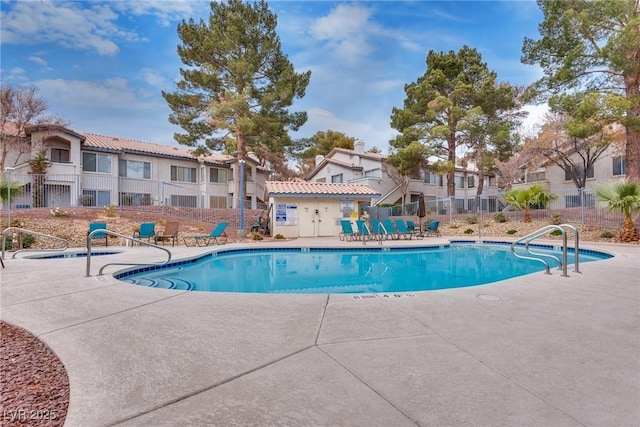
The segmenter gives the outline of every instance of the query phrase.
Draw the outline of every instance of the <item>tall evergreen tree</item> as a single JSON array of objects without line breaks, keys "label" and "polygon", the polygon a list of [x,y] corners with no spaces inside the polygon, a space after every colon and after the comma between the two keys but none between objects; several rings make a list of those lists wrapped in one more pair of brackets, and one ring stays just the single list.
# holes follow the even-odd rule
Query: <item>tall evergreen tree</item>
[{"label": "tall evergreen tree", "polygon": [[531,87],[530,98],[540,100],[563,91],[595,91],[608,94],[610,102],[624,103],[627,113],[619,119],[626,127],[627,134],[626,147],[627,177],[640,182],[640,8],[638,0],[537,0],[545,18],[539,26],[540,40],[524,38],[522,63],[540,65],[546,75]]},{"label": "tall evergreen tree", "polygon": [[182,42],[178,47],[178,54],[186,67],[179,70],[182,78],[177,84],[177,91],[170,93],[162,92],[172,111],[168,121],[183,128],[186,133],[177,133],[173,136],[181,144],[196,148],[196,153],[232,147],[240,159],[246,159],[247,149],[266,145],[271,152],[282,153],[291,142],[287,130],[296,130],[306,122],[307,117],[305,112],[290,113],[287,108],[292,105],[294,99],[303,97],[310,78],[310,72],[296,73],[293,66],[281,49],[281,43],[276,31],[277,19],[264,0],[246,3],[240,0],[229,0],[220,2],[210,2],[211,11],[208,21],[184,21],[178,25],[178,34]]},{"label": "tall evergreen tree", "polygon": [[515,87],[505,83],[497,85],[495,81],[497,76],[492,72],[492,77],[485,79],[482,85],[474,91],[474,103],[478,106],[471,109],[459,126],[462,131],[462,137],[467,149],[467,158],[473,160],[479,172],[476,190],[476,198],[475,209],[480,210],[480,197],[483,191],[485,173],[496,170],[495,160],[506,161],[520,148],[520,137],[516,130],[526,113],[520,109],[518,98],[521,88]]},{"label": "tall evergreen tree", "polygon": [[438,170],[447,170],[447,194],[451,196],[455,195],[454,170],[458,148],[468,143],[468,139],[463,138],[461,126],[469,114],[477,114],[477,107],[483,107],[477,92],[487,88],[494,88],[496,75],[490,71],[478,51],[464,45],[459,52],[429,52],[426,59],[427,68],[425,74],[415,82],[405,86],[406,97],[403,109],[393,108],[390,125],[401,133],[391,143],[392,147],[403,150],[413,142],[419,142],[428,146],[430,154],[440,158],[444,164],[435,165]]}]

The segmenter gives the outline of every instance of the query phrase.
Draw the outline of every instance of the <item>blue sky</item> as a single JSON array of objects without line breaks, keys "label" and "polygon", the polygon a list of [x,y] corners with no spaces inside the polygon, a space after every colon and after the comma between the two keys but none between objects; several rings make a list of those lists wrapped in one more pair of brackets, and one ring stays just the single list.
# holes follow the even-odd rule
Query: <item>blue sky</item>
[{"label": "blue sky", "polygon": [[[529,84],[542,76],[540,68],[520,63],[522,41],[525,36],[537,38],[542,15],[535,1],[425,1],[368,1],[346,2],[322,1],[272,1],[268,4],[278,18],[278,31],[284,51],[298,72],[312,70],[312,76],[304,98],[295,101],[290,110],[307,112],[310,120],[292,138],[309,137],[318,131],[335,130],[363,140],[367,148],[377,146],[386,153],[389,139],[396,133],[389,125],[392,107],[401,107],[405,98],[404,85],[413,82],[425,72],[425,58],[429,51],[457,51],[465,44],[478,50],[489,67],[498,73],[498,80],[518,84]],[[48,104],[50,113],[61,116],[73,129],[177,146],[172,134],[182,131],[168,122],[169,109],[161,94],[162,90],[173,91],[182,65],[175,50],[179,42],[176,29],[181,20],[207,18],[210,11],[209,2],[200,0],[170,1],[153,0],[145,1],[0,1],[1,76],[4,84],[25,84],[37,86],[40,95]],[[544,106],[535,106],[525,124],[528,130],[544,112]]]}]

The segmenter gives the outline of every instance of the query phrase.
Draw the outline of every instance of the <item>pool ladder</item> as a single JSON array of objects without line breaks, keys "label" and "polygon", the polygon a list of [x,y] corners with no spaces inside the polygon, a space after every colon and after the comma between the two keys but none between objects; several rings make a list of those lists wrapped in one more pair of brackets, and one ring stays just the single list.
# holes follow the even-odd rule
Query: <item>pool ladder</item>
[{"label": "pool ladder", "polygon": [[[569,224],[562,224],[558,225],[548,225],[521,238],[515,241],[511,245],[511,251],[517,258],[533,260],[544,264],[546,269],[545,274],[550,274],[550,265],[547,259],[554,259],[559,265],[559,269],[562,269],[562,277],[568,277],[567,270],[568,257],[567,253],[568,249],[567,240],[567,229],[572,231],[574,236],[574,254],[575,258],[574,267],[574,272],[579,273],[579,234],[576,228]],[[562,261],[557,256],[533,251],[529,246],[532,241],[546,235],[555,230],[559,230],[562,234]],[[518,254],[516,251],[516,246],[524,246],[528,255]]]},{"label": "pool ladder", "polygon": [[99,276],[103,275],[103,270],[108,266],[118,265],[127,266],[148,266],[167,265],[171,260],[171,252],[165,248],[151,243],[109,230],[103,229],[96,229],[87,235],[87,245],[86,268],[86,277],[91,277],[90,271],[91,269],[91,260],[92,238],[95,234],[102,233],[115,236],[120,237],[129,241],[134,242],[159,249],[167,253],[168,257],[166,261],[158,263],[133,263],[129,262],[125,263],[108,263],[103,265],[99,270],[98,274]]},{"label": "pool ladder", "polygon": [[15,259],[16,255],[21,252],[62,252],[69,248],[69,244],[68,240],[62,238],[39,232],[19,227],[9,227],[2,231],[1,247],[2,259],[6,259],[5,254],[6,236],[10,233],[12,233],[12,240],[18,237],[18,233],[23,234],[30,234],[39,236],[62,242],[64,247],[56,249],[24,249],[20,248],[13,253],[12,259]]}]

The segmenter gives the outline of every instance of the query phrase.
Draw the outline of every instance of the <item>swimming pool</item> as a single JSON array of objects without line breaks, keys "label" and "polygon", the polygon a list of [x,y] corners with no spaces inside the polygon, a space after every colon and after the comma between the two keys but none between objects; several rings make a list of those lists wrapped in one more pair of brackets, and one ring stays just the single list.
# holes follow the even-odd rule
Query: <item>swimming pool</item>
[{"label": "swimming pool", "polygon": [[[62,251],[64,252],[48,253],[26,256],[23,258],[30,259],[48,259],[71,258],[87,258],[87,252],[66,252]],[[105,251],[99,251],[91,250],[91,256],[96,256],[113,255],[123,253],[119,250]]]},{"label": "swimming pool", "polygon": [[[506,244],[453,243],[449,245],[415,248],[290,248],[268,249],[230,249],[207,254],[197,258],[173,262],[165,266],[150,266],[128,270],[114,275],[117,279],[133,284],[153,287],[196,291],[264,293],[371,293],[420,291],[480,285],[544,270],[543,263],[515,258]],[[580,263],[611,257],[605,253],[580,250]],[[537,251],[560,254],[559,249],[544,245],[535,245]],[[573,264],[573,251],[569,252],[569,264]]]}]

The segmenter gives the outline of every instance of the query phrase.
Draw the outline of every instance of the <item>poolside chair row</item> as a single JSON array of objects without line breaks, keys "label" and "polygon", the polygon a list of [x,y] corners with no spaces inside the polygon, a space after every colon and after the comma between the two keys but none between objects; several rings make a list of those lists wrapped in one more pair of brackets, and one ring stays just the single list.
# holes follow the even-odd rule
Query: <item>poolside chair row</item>
[{"label": "poolside chair row", "polygon": [[[171,241],[174,247],[177,240],[179,223],[174,221],[167,221],[163,231],[155,232],[156,222],[144,222],[140,224],[139,229],[134,232],[132,238],[140,240],[146,239],[150,243],[153,238],[154,245],[160,242]],[[104,222],[91,222],[87,234],[92,240],[96,239],[105,239],[105,246],[108,246],[107,224]]]},{"label": "poolside chair row", "polygon": [[[156,222],[144,222],[140,224],[139,230],[135,231],[133,235],[134,239],[142,240],[146,239],[150,244],[152,239],[154,244],[160,242],[171,241],[174,247],[178,236],[178,222],[171,221],[166,223],[163,231],[159,232],[155,231]],[[183,238],[186,246],[207,246],[212,243],[223,244],[227,243],[227,236],[225,230],[229,222],[220,222],[210,234],[185,236]],[[107,227],[106,223],[102,222],[91,222],[89,228],[88,235],[92,239],[105,239],[105,246],[108,246],[108,234],[106,233]]]},{"label": "poolside chair row", "polygon": [[412,220],[406,222],[400,218],[393,221],[389,219],[384,220],[371,220],[370,226],[363,220],[356,220],[356,230],[354,230],[351,220],[341,220],[341,224],[342,230],[339,236],[340,240],[345,240],[349,241],[354,240],[369,239],[388,240],[411,239],[415,236],[418,240],[427,236],[440,236],[440,232],[438,231],[439,221],[431,221],[425,230],[416,230],[415,225]]}]

